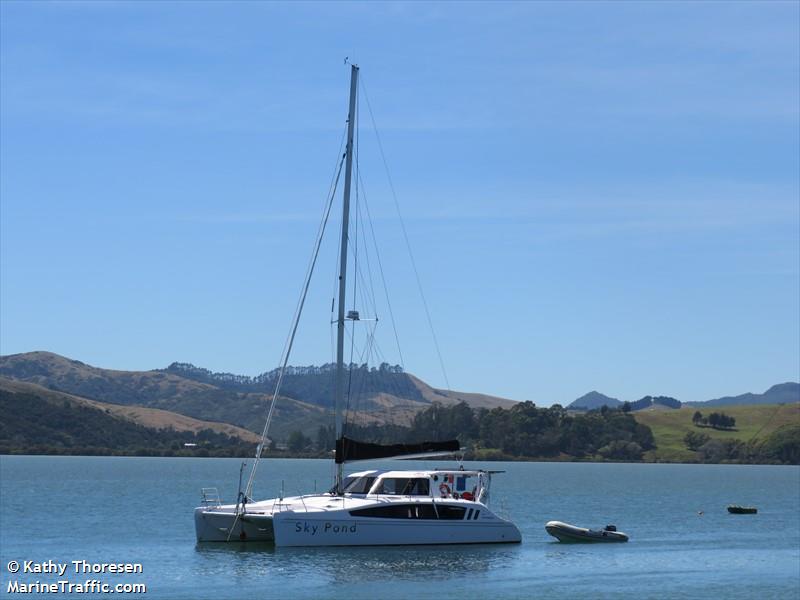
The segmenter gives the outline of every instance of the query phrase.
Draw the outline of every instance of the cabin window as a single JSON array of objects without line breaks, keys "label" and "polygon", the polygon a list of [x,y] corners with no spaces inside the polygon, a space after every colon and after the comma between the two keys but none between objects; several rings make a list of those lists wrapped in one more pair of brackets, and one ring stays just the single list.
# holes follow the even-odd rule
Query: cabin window
[{"label": "cabin window", "polygon": [[365,477],[356,478],[348,484],[344,486],[344,493],[361,494],[367,494],[376,479],[376,477],[365,476]]},{"label": "cabin window", "polygon": [[377,506],[349,511],[351,516],[361,517],[404,519],[428,519],[463,520],[467,509],[463,507],[438,504],[393,504],[381,506]]},{"label": "cabin window", "polygon": [[[341,489],[344,490],[349,486],[356,480],[358,479],[357,477],[349,476],[342,481],[341,485]],[[334,494],[338,493],[336,485],[334,485],[329,491],[329,493]]]},{"label": "cabin window", "polygon": [[[391,504],[389,505],[372,507],[350,511],[350,515],[356,517],[388,518],[399,519],[437,519],[436,511],[431,504]],[[441,514],[441,506],[437,508]]]},{"label": "cabin window", "polygon": [[425,478],[382,478],[371,492],[375,494],[394,495],[426,496],[430,495],[429,479]]},{"label": "cabin window", "polygon": [[457,520],[463,519],[467,509],[463,507],[444,505],[438,504],[436,506],[440,519]]}]

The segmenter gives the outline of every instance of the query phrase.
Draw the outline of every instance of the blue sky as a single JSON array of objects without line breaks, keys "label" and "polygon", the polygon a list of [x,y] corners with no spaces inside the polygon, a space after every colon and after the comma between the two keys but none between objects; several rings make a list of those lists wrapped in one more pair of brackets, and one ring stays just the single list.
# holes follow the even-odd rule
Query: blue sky
[{"label": "blue sky", "polygon": [[[177,360],[225,371],[255,375],[278,364],[339,146],[346,111],[349,57],[360,64],[452,387],[548,404],[567,403],[593,388],[624,400],[663,393],[687,401],[765,389],[774,383],[800,379],[800,9],[798,3],[254,3],[42,3],[2,2],[0,8],[0,350],[3,354],[46,349],[99,366],[122,369],[157,369]],[[366,111],[362,111],[361,162],[366,194],[379,239],[406,368],[436,386],[445,387]],[[292,364],[330,362],[329,313],[336,242],[326,242]],[[390,362],[398,362],[386,313],[381,311],[380,344]]]}]

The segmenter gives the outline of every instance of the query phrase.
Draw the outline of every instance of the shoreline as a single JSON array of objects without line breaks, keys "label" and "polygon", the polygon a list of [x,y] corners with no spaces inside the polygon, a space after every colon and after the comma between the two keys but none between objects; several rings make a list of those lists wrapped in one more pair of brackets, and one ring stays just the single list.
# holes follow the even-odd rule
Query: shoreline
[{"label": "shoreline", "polygon": [[[796,463],[776,462],[750,462],[729,460],[714,462],[691,461],[649,460],[615,460],[586,458],[520,457],[479,457],[472,456],[462,459],[467,462],[567,463],[608,464],[672,464],[695,465],[740,465],[763,466],[800,466]],[[51,457],[108,457],[131,458],[200,458],[253,459],[253,455],[227,455],[223,453],[215,454],[153,454],[130,452],[108,453],[67,453],[63,452],[53,453],[42,452],[38,453],[22,452],[11,453],[1,452],[0,457],[10,457],[19,456],[32,457],[36,456]],[[261,459],[325,460],[330,460],[329,456],[294,454],[276,454],[274,455],[263,455]],[[424,462],[434,459],[419,459]]]}]

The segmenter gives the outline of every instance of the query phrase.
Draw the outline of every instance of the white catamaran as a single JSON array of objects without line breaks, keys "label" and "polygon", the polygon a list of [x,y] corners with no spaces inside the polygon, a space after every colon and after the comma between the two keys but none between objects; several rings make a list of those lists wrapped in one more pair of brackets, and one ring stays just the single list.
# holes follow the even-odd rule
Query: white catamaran
[{"label": "white catamaran", "polygon": [[348,233],[359,68],[352,64],[346,149],[342,160],[346,163],[345,170],[339,274],[335,391],[336,477],[331,492],[254,501],[250,498],[256,470],[265,442],[289,356],[330,207],[324,218],[304,287],[284,353],[280,371],[256,456],[245,490],[240,489],[236,504],[222,504],[213,488],[203,489],[203,504],[194,511],[196,533],[198,542],[268,542],[280,546],[324,546],[513,543],[521,541],[520,531],[513,523],[495,514],[488,506],[493,471],[454,469],[412,470],[368,470],[343,476],[343,463],[377,458],[408,458],[452,454],[459,451],[458,441],[381,445],[356,441],[343,435],[343,402],[346,377],[344,362],[345,322],[360,319],[355,311],[345,312]]}]

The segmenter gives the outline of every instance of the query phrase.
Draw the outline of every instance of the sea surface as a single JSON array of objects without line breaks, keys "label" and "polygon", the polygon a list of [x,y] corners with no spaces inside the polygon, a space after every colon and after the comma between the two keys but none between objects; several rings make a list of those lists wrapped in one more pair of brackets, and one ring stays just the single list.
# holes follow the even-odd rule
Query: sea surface
[{"label": "sea surface", "polygon": [[[127,597],[214,599],[239,598],[321,599],[512,598],[800,598],[800,468],[784,466],[550,463],[465,463],[465,468],[479,467],[506,470],[493,479],[492,507],[518,524],[523,536],[522,544],[455,547],[281,548],[236,543],[199,545],[195,543],[192,510],[198,504],[200,487],[217,486],[226,502],[236,499],[240,459],[1,456],[0,461],[0,595],[7,595],[9,582],[83,582],[90,578],[113,585],[145,583],[147,594],[123,594]],[[333,477],[330,460],[265,459],[260,463],[255,497],[273,497],[283,488],[286,495],[326,489]],[[549,537],[543,527],[548,519],[595,527],[613,524],[631,536],[628,544],[564,545]],[[75,574],[71,560],[92,563],[140,563],[142,574]],[[71,563],[67,575],[9,573],[9,561]],[[758,506],[758,515],[729,515],[725,508],[730,503]],[[404,462],[402,468],[451,467],[451,462],[430,463]],[[355,468],[398,467],[398,462],[375,461]],[[12,594],[8,597],[53,597],[59,594]]]}]

